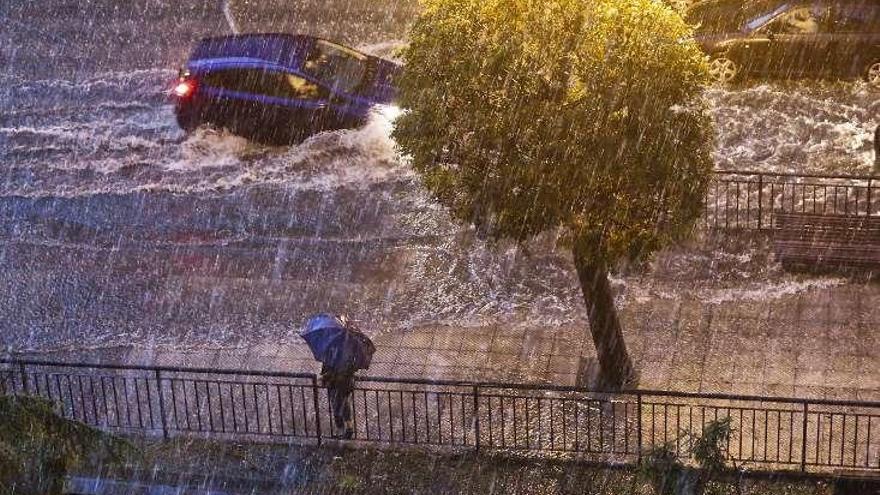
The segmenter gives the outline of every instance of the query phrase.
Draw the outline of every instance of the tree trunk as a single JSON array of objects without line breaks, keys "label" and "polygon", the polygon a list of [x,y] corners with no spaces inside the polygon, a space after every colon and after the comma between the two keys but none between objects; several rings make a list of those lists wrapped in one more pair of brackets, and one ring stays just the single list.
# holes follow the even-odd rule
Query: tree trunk
[{"label": "tree trunk", "polygon": [[600,370],[597,386],[605,390],[619,390],[631,384],[635,377],[631,360],[627,351],[616,309],[605,263],[596,262],[588,255],[575,248],[573,254],[583,296],[588,312],[590,330],[597,354]]},{"label": "tree trunk", "polygon": [[874,172],[875,174],[880,173],[880,124],[875,128],[874,137],[874,149],[875,155]]}]

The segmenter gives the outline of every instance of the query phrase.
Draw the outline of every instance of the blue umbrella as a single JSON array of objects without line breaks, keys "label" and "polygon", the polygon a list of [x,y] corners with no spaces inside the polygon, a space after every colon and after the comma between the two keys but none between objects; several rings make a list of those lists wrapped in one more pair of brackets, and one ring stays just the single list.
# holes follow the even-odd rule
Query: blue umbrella
[{"label": "blue umbrella", "polygon": [[322,313],[316,315],[309,319],[300,336],[306,341],[316,360],[333,369],[343,371],[351,371],[368,368],[376,348],[369,338],[349,323],[345,317]]}]

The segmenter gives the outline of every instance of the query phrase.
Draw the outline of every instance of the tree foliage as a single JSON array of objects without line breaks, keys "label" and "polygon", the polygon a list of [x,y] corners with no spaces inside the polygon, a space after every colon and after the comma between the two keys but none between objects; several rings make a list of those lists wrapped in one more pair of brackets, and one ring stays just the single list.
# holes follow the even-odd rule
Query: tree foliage
[{"label": "tree foliage", "polygon": [[665,4],[652,0],[424,0],[424,13],[413,27],[408,47],[404,51],[405,69],[401,79],[401,103],[406,111],[397,124],[394,137],[433,194],[460,219],[470,222],[492,237],[523,241],[543,231],[562,227],[567,241],[595,262],[612,263],[622,257],[639,258],[686,234],[699,216],[711,169],[711,126],[700,93],[707,80],[705,62],[685,23]]},{"label": "tree foliage", "polygon": [[64,477],[69,471],[96,456],[104,460],[117,460],[132,451],[130,444],[114,436],[105,433],[78,422],[65,419],[56,414],[50,402],[41,398],[18,396],[0,396],[0,478],[0,495],[38,495],[61,494]]}]

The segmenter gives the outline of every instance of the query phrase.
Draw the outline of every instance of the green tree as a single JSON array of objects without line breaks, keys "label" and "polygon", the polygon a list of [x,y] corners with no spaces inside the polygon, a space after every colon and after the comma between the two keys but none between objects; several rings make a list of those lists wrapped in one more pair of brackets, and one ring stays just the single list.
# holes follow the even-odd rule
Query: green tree
[{"label": "green tree", "polygon": [[134,450],[128,442],[75,421],[68,420],[56,414],[50,402],[41,398],[21,396],[0,396],[0,477],[0,495],[48,495],[61,494],[65,476],[70,470],[79,466],[94,456],[105,462],[117,462]]},{"label": "green tree", "polygon": [[572,251],[599,360],[601,387],[617,388],[634,378],[608,279],[609,266],[626,257],[637,261],[689,233],[699,215],[710,175],[712,130],[700,92],[708,77],[705,62],[686,25],[669,7],[652,0],[424,0],[424,11],[411,30],[410,43],[403,53],[405,68],[400,81],[402,107],[406,110],[395,126],[394,138],[433,194],[460,220],[471,223],[494,239],[510,239],[523,242],[548,229],[562,230],[561,242]]}]

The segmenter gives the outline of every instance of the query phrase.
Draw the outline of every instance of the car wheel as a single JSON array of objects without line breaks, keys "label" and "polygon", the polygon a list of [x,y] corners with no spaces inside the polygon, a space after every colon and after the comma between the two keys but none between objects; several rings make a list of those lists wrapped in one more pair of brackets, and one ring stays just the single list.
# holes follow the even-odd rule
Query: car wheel
[{"label": "car wheel", "polygon": [[192,103],[191,101],[186,104],[178,104],[175,108],[175,115],[178,126],[188,134],[194,131],[202,125],[208,123],[205,120],[205,115],[200,106]]},{"label": "car wheel", "polygon": [[727,84],[735,81],[740,74],[739,66],[732,60],[721,55],[720,57],[712,58],[709,63],[709,74],[713,81],[720,84]]},{"label": "car wheel", "polygon": [[872,86],[876,88],[880,88],[880,60],[872,62],[866,69],[864,76],[866,81]]},{"label": "car wheel", "polygon": [[179,113],[175,116],[179,127],[188,134],[194,131],[202,124],[201,120],[198,116],[188,112],[184,113]]}]

